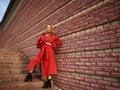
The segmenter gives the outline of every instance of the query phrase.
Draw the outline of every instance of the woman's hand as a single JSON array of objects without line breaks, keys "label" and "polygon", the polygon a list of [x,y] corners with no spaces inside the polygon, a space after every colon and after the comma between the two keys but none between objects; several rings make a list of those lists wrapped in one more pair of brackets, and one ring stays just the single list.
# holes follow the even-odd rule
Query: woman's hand
[{"label": "woman's hand", "polygon": [[46,42],[46,44],[51,46],[52,44],[48,42]]}]

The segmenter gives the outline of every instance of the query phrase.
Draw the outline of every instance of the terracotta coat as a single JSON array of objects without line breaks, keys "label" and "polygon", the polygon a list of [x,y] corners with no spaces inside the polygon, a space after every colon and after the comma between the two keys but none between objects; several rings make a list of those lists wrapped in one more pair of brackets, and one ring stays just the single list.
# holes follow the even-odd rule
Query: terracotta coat
[{"label": "terracotta coat", "polygon": [[[33,68],[35,67],[33,66],[37,66],[38,67],[40,62],[41,62],[42,68],[42,76],[47,76],[51,74],[57,74],[56,63],[54,53],[54,48],[55,48],[61,44],[61,40],[59,39],[57,35],[56,34],[53,41],[53,38],[49,35],[45,35],[47,34],[43,33],[37,42],[36,47],[40,49],[40,51],[38,55],[37,55],[33,58],[31,60],[27,68],[28,72],[29,71]],[[48,42],[52,44],[53,45],[47,45],[46,42]]]}]

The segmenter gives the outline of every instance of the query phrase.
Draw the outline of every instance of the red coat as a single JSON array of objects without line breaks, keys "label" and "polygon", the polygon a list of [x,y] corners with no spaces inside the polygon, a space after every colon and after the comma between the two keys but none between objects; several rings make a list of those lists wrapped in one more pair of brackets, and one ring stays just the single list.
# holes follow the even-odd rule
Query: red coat
[{"label": "red coat", "polygon": [[[40,49],[40,53],[33,58],[30,62],[27,68],[29,72],[35,65],[38,65],[41,61],[42,71],[42,76],[47,76],[51,74],[57,74],[56,63],[54,53],[54,48],[55,48],[61,44],[61,40],[59,39],[57,35],[56,34],[53,41],[53,39],[48,33],[47,37],[45,33],[44,34],[43,33],[37,42],[36,47]],[[51,46],[46,44],[46,42],[48,42],[52,44]]]}]

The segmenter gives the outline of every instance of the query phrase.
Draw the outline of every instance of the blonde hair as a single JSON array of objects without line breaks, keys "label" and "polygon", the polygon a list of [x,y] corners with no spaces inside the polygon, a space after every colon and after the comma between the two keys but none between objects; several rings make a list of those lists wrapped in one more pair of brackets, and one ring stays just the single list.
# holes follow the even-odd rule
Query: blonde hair
[{"label": "blonde hair", "polygon": [[[51,35],[54,40],[55,35],[55,31],[52,25],[49,25],[50,26],[50,29],[48,33]],[[48,26],[48,25],[47,25],[47,26]]]}]

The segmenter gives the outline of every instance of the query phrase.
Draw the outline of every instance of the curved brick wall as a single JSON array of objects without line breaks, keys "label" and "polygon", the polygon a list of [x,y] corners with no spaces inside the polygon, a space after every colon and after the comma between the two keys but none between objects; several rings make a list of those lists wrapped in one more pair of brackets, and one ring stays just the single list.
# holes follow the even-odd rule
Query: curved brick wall
[{"label": "curved brick wall", "polygon": [[25,0],[21,6],[21,9],[18,11],[4,31],[0,33],[0,47],[10,49],[17,50],[31,57],[38,53],[40,51],[36,48],[35,44],[41,33],[46,29],[46,24],[50,24],[54,25],[56,32],[63,41],[63,45],[59,47],[56,51],[56,56],[58,71],[58,75],[54,76],[54,80],[56,85],[61,88],[65,90],[120,90],[120,0]]}]

